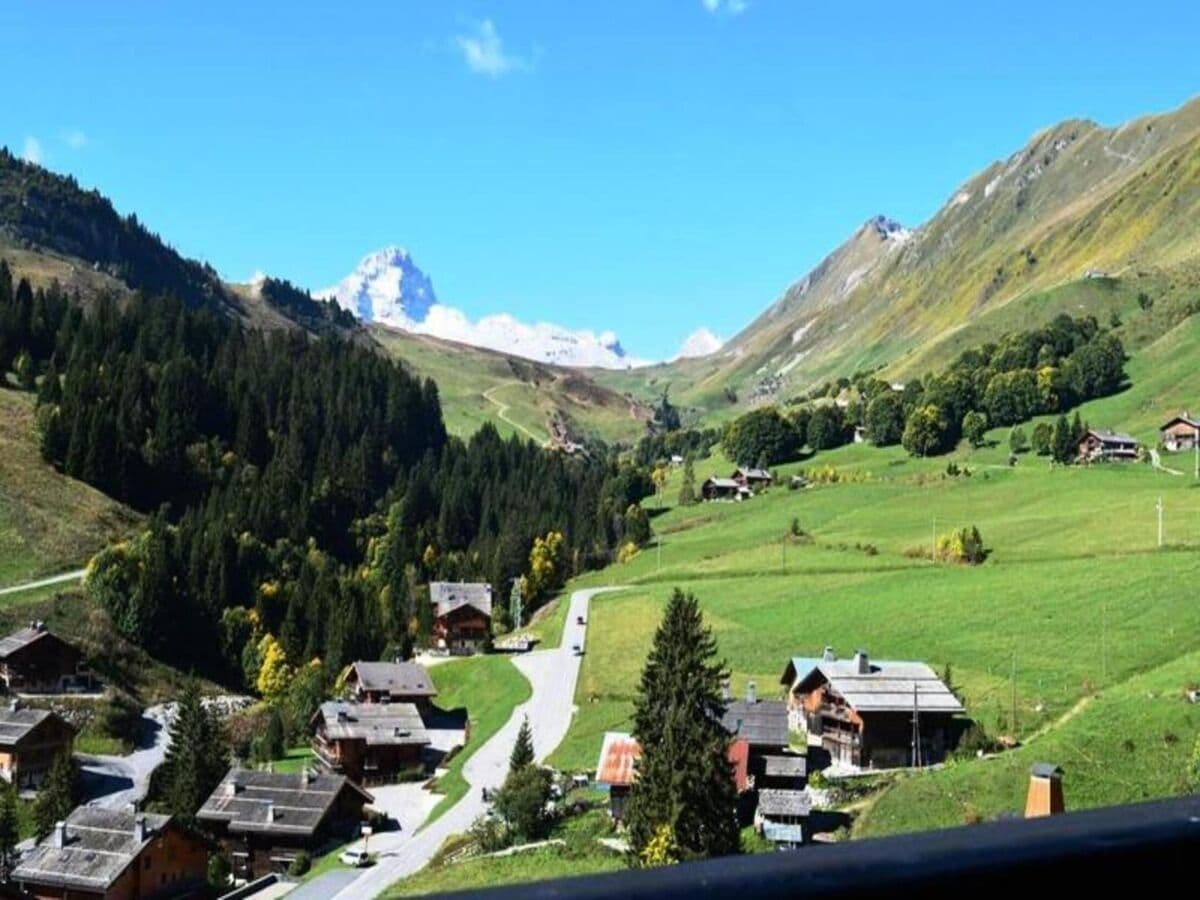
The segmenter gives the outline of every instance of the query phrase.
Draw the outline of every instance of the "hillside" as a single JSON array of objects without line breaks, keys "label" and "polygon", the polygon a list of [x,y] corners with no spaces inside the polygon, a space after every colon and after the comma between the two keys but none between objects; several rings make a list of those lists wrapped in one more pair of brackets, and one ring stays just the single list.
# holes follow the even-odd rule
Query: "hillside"
[{"label": "hillside", "polygon": [[877,367],[902,380],[947,357],[947,345],[960,330],[1045,312],[1036,300],[1059,288],[1092,280],[1184,279],[1195,284],[1191,266],[1200,254],[1196,214],[1200,209],[1200,100],[1171,113],[1136,120],[1112,129],[1073,119],[1039,133],[1026,147],[968,180],[929,221],[911,233],[882,217],[869,221],[713,356],[627,373],[597,375],[604,383],[649,397],[671,383],[679,400],[719,416],[735,393],[739,405],[796,395],[822,379]]},{"label": "hillside", "polygon": [[466,437],[485,422],[492,422],[504,436],[515,432],[542,443],[552,438],[583,442],[596,438],[608,442],[632,442],[645,433],[650,414],[649,408],[597,383],[576,370],[543,364],[514,356],[374,324],[369,329],[377,343],[420,375],[436,380],[446,425],[449,432]]},{"label": "hillside", "polygon": [[[0,588],[82,567],[91,555],[108,543],[127,536],[141,519],[132,511],[85,484],[60,474],[41,459],[34,427],[34,397],[0,387]],[[24,594],[4,598],[9,601],[26,598]]]}]

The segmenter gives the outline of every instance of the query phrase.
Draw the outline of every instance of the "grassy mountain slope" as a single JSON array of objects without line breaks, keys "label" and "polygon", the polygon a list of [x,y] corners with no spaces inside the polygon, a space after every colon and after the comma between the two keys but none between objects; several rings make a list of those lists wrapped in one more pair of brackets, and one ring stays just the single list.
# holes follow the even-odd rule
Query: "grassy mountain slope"
[{"label": "grassy mountain slope", "polygon": [[387,352],[438,384],[446,425],[451,434],[470,435],[485,421],[493,423],[504,436],[515,432],[543,443],[551,436],[552,430],[569,435],[574,439],[598,438],[605,441],[633,441],[645,433],[649,410],[612,390],[601,386],[577,371],[542,364],[495,352],[380,326],[371,326],[370,333]]},{"label": "grassy mountain slope", "polygon": [[33,396],[0,387],[0,588],[84,566],[92,554],[109,542],[126,536],[140,520],[136,514],[85,484],[57,473],[41,459],[34,429]]},{"label": "grassy mountain slope", "polygon": [[1090,270],[1118,276],[1170,278],[1191,268],[1200,256],[1200,100],[1195,101],[1169,114],[1136,120],[1110,130],[1085,121],[1068,121],[1036,135],[1026,147],[1003,162],[993,164],[963,185],[931,220],[909,235],[872,219],[716,354],[632,373],[597,376],[604,382],[648,396],[671,382],[679,399],[718,414],[728,414],[725,387],[733,387],[741,403],[796,395],[819,380],[879,366],[899,377],[916,374],[941,357],[933,348],[985,317],[1012,321],[1040,308],[1035,303],[1008,317],[1001,311],[1083,279]]}]

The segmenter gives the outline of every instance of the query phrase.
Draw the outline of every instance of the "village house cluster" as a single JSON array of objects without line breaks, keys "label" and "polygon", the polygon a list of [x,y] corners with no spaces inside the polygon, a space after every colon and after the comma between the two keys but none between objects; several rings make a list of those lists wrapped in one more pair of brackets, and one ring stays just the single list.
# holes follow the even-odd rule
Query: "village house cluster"
[{"label": "village house cluster", "polygon": [[700,491],[702,499],[706,501],[727,500],[738,501],[752,497],[755,493],[768,488],[774,481],[773,475],[766,469],[754,467],[745,467],[739,465],[729,477],[710,476],[701,484]]}]

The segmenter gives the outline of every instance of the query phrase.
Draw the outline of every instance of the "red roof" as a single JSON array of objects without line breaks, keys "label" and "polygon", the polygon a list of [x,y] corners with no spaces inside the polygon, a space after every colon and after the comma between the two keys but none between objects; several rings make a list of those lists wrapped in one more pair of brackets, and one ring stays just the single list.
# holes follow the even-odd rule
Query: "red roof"
[{"label": "red roof", "polygon": [[596,782],[618,786],[630,786],[634,777],[634,763],[641,755],[641,748],[637,741],[629,734],[613,732],[607,732],[604,737],[597,769]]},{"label": "red roof", "polygon": [[729,761],[733,767],[733,776],[738,793],[744,792],[749,786],[748,772],[749,752],[749,743],[747,739],[740,738],[731,741],[728,747],[727,756]]}]

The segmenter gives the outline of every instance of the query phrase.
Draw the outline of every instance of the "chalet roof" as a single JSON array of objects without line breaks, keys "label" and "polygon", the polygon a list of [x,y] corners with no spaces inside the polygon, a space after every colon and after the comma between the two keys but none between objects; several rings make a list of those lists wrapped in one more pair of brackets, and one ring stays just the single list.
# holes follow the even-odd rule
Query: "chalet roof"
[{"label": "chalet roof", "polygon": [[735,478],[739,476],[749,479],[762,480],[773,480],[773,476],[767,469],[755,467],[748,467],[738,466],[734,474]]},{"label": "chalet roof", "polygon": [[490,617],[492,613],[492,598],[491,585],[486,583],[446,582],[431,582],[430,587],[430,597],[437,617],[441,617],[463,606],[470,606]]},{"label": "chalet roof", "polygon": [[739,700],[729,702],[722,720],[724,726],[731,734],[745,739],[753,746],[782,747],[788,745],[788,714],[786,705],[783,701],[761,700],[754,702]]},{"label": "chalet roof", "polygon": [[714,476],[710,476],[705,483],[709,484],[715,487],[733,490],[736,490],[742,486],[737,481],[732,478],[727,478]]},{"label": "chalet roof", "polygon": [[[0,660],[4,660],[14,653],[27,647],[36,642],[45,638],[57,638],[45,626],[43,622],[34,622],[0,639]],[[57,639],[60,643],[62,639]]]},{"label": "chalet roof", "polygon": [[0,706],[0,747],[15,747],[24,740],[43,722],[51,717],[58,717],[55,713],[49,710],[20,707],[15,709],[10,705]]},{"label": "chalet roof", "polygon": [[1137,445],[1136,438],[1124,433],[1114,431],[1110,429],[1089,429],[1087,434],[1094,437],[1103,443],[1108,444]]},{"label": "chalet roof", "polygon": [[1047,778],[1061,777],[1064,771],[1058,766],[1052,763],[1036,762],[1031,766],[1031,774],[1036,777]]},{"label": "chalet roof", "polygon": [[596,782],[613,786],[629,786],[634,780],[634,763],[641,755],[640,745],[629,733],[605,732],[597,767]]},{"label": "chalet roof", "polygon": [[[12,872],[12,880],[46,886],[55,886],[99,893],[106,891],[139,856],[148,843],[171,822],[171,816],[126,812],[83,806],[75,809],[66,819],[63,846],[55,846],[56,836],[53,832],[33,849],[24,854],[21,864]],[[145,830],[140,841],[135,834],[135,821],[138,817],[143,820]]]},{"label": "chalet roof", "polygon": [[804,778],[807,773],[807,761],[805,756],[797,755],[772,755],[763,757],[763,774],[768,777],[789,778]]},{"label": "chalet roof", "polygon": [[803,790],[792,790],[764,789],[759,791],[758,802],[758,812],[765,817],[780,816],[807,816],[810,812],[811,805],[808,793]]},{"label": "chalet roof", "polygon": [[436,697],[437,691],[424,667],[414,662],[391,662],[357,661],[350,665],[360,689],[371,691],[385,691],[392,694],[423,697]]},{"label": "chalet roof", "polygon": [[1194,417],[1187,411],[1172,417],[1160,427],[1165,429],[1177,423],[1183,423],[1193,428],[1200,429],[1200,418]]},{"label": "chalet roof", "polygon": [[964,709],[961,703],[926,663],[914,661],[877,660],[868,658],[865,653],[850,659],[835,659],[831,651],[821,658],[794,657],[784,672],[784,682],[793,688],[808,680],[817,672],[857,712],[873,712],[912,711],[915,703],[921,712],[959,713]]},{"label": "chalet roof", "polygon": [[212,823],[224,822],[230,831],[313,836],[340,796],[346,791],[356,792],[367,803],[373,802],[373,797],[344,776],[312,773],[291,774],[231,769],[197,814],[198,821]]},{"label": "chalet roof", "polygon": [[330,701],[322,704],[317,715],[323,721],[327,740],[363,740],[370,746],[425,746],[431,742],[416,706],[408,703],[364,704],[341,701]]}]

